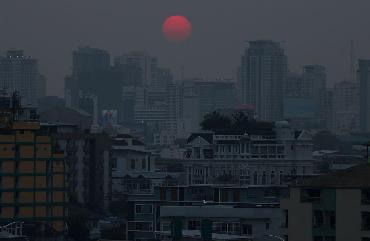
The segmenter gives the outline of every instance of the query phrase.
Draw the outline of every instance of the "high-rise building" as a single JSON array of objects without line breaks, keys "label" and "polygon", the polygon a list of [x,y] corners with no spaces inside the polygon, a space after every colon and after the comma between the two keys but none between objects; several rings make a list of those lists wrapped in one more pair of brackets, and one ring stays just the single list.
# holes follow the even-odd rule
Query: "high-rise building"
[{"label": "high-rise building", "polygon": [[315,99],[319,99],[320,92],[321,92],[326,89],[326,71],[324,66],[318,65],[305,65],[304,67],[303,65],[302,84],[302,92],[304,96]]},{"label": "high-rise building", "polygon": [[0,87],[12,91],[16,90],[20,92],[22,99],[23,105],[38,105],[38,99],[45,95],[45,77],[39,73],[37,60],[29,56],[25,56],[22,50],[8,50],[5,57],[0,56]]},{"label": "high-rise building", "polygon": [[300,74],[294,73],[289,72],[287,76],[286,82],[285,85],[285,91],[284,96],[290,98],[307,98],[304,93],[303,86],[302,76]]},{"label": "high-rise building", "polygon": [[131,51],[130,53],[124,54],[120,56],[115,59],[115,65],[127,65],[136,66],[140,68],[142,72],[142,78],[141,78],[143,82],[142,84],[146,86],[152,85],[156,82],[157,70],[157,59],[153,57],[150,56],[147,52],[143,51]]},{"label": "high-rise building", "polygon": [[353,240],[364,241],[369,240],[367,233],[370,231],[370,213],[367,208],[370,202],[369,182],[370,172],[370,165],[366,164],[327,174],[301,180],[291,185],[289,195],[280,200],[280,207],[283,213],[281,230],[283,238],[280,240],[297,240],[301,241],[324,240],[331,240],[342,241]]},{"label": "high-rise building", "polygon": [[358,91],[356,82],[346,81],[342,81],[334,85],[333,94],[333,112],[334,116],[333,120],[334,128],[333,130],[339,134],[343,134],[351,132],[358,130],[358,114],[359,110],[358,106]]},{"label": "high-rise building", "polygon": [[283,116],[283,101],[284,89],[287,73],[287,58],[282,47],[281,47],[279,43],[268,40],[261,40],[257,41],[250,41],[241,60],[240,73],[242,92],[242,102],[245,104],[250,104],[255,106],[257,115],[259,119],[272,121],[281,119]]},{"label": "high-rise building", "polygon": [[78,77],[85,76],[90,73],[94,73],[100,71],[107,71],[110,67],[110,54],[105,50],[103,50],[87,46],[85,47],[81,47],[74,51],[73,52],[73,75]]},{"label": "high-rise building", "polygon": [[196,80],[184,80],[180,87],[180,104],[179,117],[183,120],[185,125],[191,125],[184,128],[192,131],[196,131],[200,128],[200,123],[205,115],[214,111],[221,109],[236,108],[237,96],[235,88],[235,83],[230,81],[218,81]]},{"label": "high-rise building", "polygon": [[104,97],[104,93],[100,95],[104,86],[108,86],[107,83],[108,72],[110,68],[110,56],[108,52],[104,50],[94,48],[88,47],[81,47],[73,52],[73,58],[72,75],[65,78],[65,95],[67,108],[68,107],[78,108],[79,95],[80,91],[97,95],[99,97]]},{"label": "high-rise building", "polygon": [[319,115],[320,114],[318,118],[320,126],[324,127],[328,129],[332,129],[333,127],[333,120],[334,116],[333,111],[333,90],[326,90],[321,93],[319,107],[320,111]]},{"label": "high-rise building", "polygon": [[67,200],[65,179],[66,173],[64,154],[58,150],[51,137],[40,130],[40,123],[33,119],[31,120],[22,117],[24,113],[15,100],[13,94],[12,105],[12,109],[6,108],[1,109],[0,145],[1,167],[0,187],[1,191],[1,195],[0,222],[4,224],[13,222],[40,223],[47,229],[51,228],[60,233],[65,230],[65,219],[67,215],[66,200]]},{"label": "high-rise building", "polygon": [[315,114],[316,118],[320,118],[322,110],[320,108],[321,97],[325,91],[326,89],[326,71],[324,66],[318,65],[307,65],[303,67],[302,80],[302,95],[303,97],[312,99],[312,100],[314,104]]},{"label": "high-rise building", "polygon": [[57,142],[61,150],[63,150],[66,162],[66,167],[69,173],[66,179],[68,191],[70,197],[70,201],[74,204],[84,205],[88,208],[92,209],[95,211],[102,211],[107,209],[110,201],[111,176],[110,155],[110,137],[104,133],[84,133],[76,131],[69,133],[64,130],[60,131],[53,125],[49,124],[49,128],[58,131],[49,131]]},{"label": "high-rise building", "polygon": [[169,85],[164,88],[151,86],[151,87],[123,87],[122,106],[122,118],[125,124],[129,125],[138,124],[144,124],[148,127],[150,126],[158,130],[158,131],[164,129],[176,131],[179,114],[179,102],[178,89],[173,85]]},{"label": "high-rise building", "polygon": [[369,132],[370,130],[370,60],[359,60],[359,64],[357,72],[357,77],[359,89],[360,103],[360,130],[363,132]]}]

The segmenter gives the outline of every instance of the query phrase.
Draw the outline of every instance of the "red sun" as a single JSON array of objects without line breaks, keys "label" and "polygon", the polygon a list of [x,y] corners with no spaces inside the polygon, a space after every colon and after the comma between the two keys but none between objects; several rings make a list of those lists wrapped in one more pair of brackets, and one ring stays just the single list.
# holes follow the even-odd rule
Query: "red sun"
[{"label": "red sun", "polygon": [[171,16],[167,18],[164,22],[162,26],[162,31],[166,39],[170,42],[179,43],[183,42],[189,38],[191,34],[192,30],[192,26],[190,22],[186,17],[177,15],[175,16]]}]

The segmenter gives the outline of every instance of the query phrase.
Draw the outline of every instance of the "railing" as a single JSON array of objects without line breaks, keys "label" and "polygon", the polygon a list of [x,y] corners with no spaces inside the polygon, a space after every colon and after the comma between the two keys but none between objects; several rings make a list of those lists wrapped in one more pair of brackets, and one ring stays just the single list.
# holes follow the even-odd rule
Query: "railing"
[{"label": "railing", "polygon": [[9,236],[14,236],[19,237],[23,236],[23,222],[13,222],[1,227],[0,228],[1,235],[5,234],[3,233],[9,234]]}]

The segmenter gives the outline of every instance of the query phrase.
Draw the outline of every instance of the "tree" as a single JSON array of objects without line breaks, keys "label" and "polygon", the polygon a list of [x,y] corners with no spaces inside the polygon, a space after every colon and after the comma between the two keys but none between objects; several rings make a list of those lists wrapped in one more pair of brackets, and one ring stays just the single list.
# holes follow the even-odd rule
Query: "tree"
[{"label": "tree", "polygon": [[218,132],[228,131],[230,128],[232,123],[229,117],[222,115],[216,111],[213,112],[205,115],[205,116],[203,120],[200,125],[203,130],[207,130],[211,131]]},{"label": "tree", "polygon": [[249,129],[251,122],[250,118],[243,112],[241,111],[237,112],[235,112],[232,116],[232,128],[235,132],[240,133],[240,134],[245,132]]},{"label": "tree", "polygon": [[327,130],[322,130],[324,131],[319,131],[313,138],[314,151],[315,150],[337,150],[340,148],[340,144],[341,144],[337,137],[329,131]]},{"label": "tree", "polygon": [[88,221],[88,213],[84,209],[75,207],[77,208],[70,208],[70,214],[67,220],[68,227],[69,231],[69,235],[75,240],[81,241],[86,240],[88,240],[89,230],[87,223]]}]

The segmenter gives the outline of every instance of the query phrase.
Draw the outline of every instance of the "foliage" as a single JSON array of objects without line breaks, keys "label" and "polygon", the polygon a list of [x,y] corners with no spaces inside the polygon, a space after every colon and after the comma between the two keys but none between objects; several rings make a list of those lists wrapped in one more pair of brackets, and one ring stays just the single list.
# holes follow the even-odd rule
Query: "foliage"
[{"label": "foliage", "polygon": [[75,240],[81,241],[89,239],[88,238],[89,233],[88,222],[88,214],[86,210],[78,208],[70,208],[69,212],[70,214],[67,220],[68,227],[69,231],[69,235]]},{"label": "foliage", "polygon": [[340,148],[341,144],[338,138],[328,130],[322,130],[324,131],[319,131],[313,138],[314,150],[337,150]]},{"label": "foliage", "polygon": [[122,218],[127,218],[130,211],[133,211],[131,210],[130,210],[128,205],[126,201],[122,199],[117,201],[112,201],[109,207],[109,212],[115,216]]},{"label": "foliage", "polygon": [[236,112],[230,117],[221,114],[216,111],[206,115],[201,123],[202,130],[207,130],[212,131],[218,133],[232,133],[239,134],[248,133],[252,133],[257,130],[261,132],[262,131],[270,131],[273,126],[273,123],[267,122],[258,121],[248,116],[242,111]]},{"label": "foliage", "polygon": [[219,113],[215,111],[211,113],[205,115],[204,119],[200,124],[203,130],[218,131],[226,131],[231,125],[231,121],[229,117],[224,116]]}]

